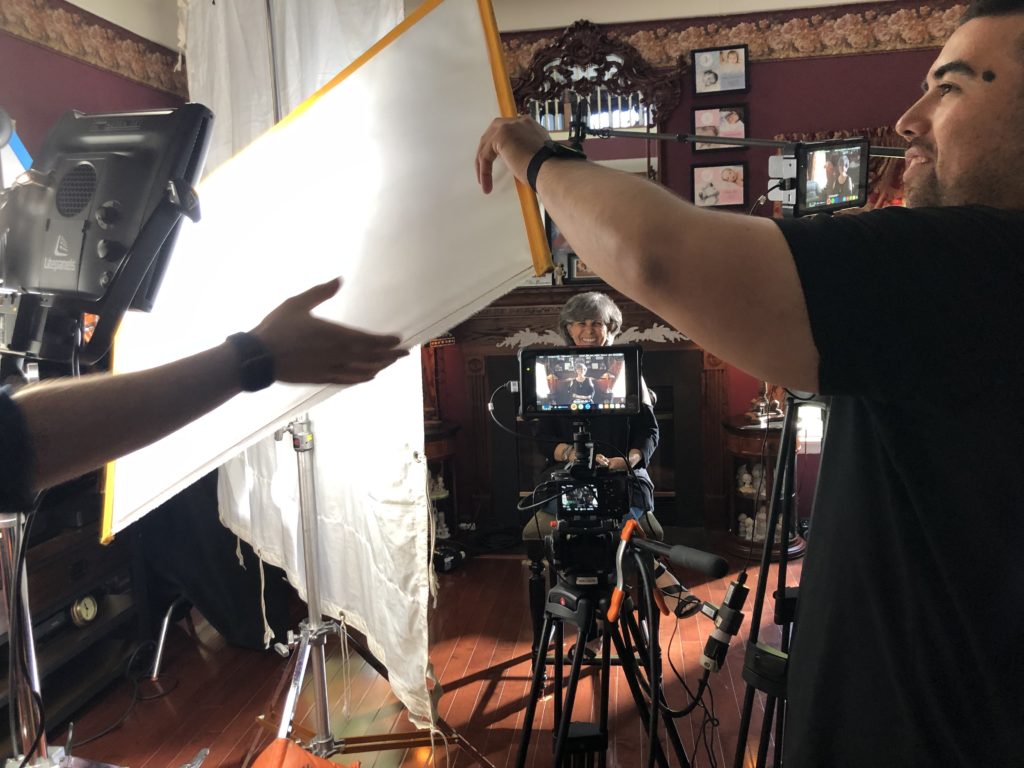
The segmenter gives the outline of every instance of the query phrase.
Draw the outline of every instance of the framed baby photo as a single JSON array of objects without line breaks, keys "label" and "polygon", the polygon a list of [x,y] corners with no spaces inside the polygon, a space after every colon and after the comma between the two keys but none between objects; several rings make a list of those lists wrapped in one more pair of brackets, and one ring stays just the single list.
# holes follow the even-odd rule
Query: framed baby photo
[{"label": "framed baby photo", "polygon": [[566,263],[568,254],[571,254],[571,247],[552,218],[545,211],[545,227],[547,240],[553,261],[557,263]]},{"label": "framed baby photo", "polygon": [[[711,108],[692,108],[692,133],[696,136],[702,136],[735,139],[742,139],[747,137],[747,114],[745,105],[731,105]],[[693,151],[698,152],[745,149],[747,148],[740,146],[697,140],[693,141]]]},{"label": "framed baby photo", "polygon": [[746,205],[746,162],[716,165],[693,165],[692,170],[692,192],[694,204],[700,207],[725,207]]},{"label": "framed baby photo", "polygon": [[599,276],[589,268],[587,264],[579,259],[576,254],[569,254],[568,264],[567,277],[569,282],[597,282],[601,280]]},{"label": "framed baby photo", "polygon": [[746,92],[748,88],[748,50],[746,45],[691,50],[691,69],[693,76],[693,90],[696,95],[730,92]]}]

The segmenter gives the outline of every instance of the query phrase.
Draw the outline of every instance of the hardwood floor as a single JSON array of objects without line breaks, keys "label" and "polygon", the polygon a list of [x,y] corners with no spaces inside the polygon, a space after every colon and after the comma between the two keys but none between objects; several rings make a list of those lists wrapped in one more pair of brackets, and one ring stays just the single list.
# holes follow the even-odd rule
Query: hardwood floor
[{"label": "hardwood floor", "polygon": [[[527,604],[528,569],[519,554],[477,556],[451,574],[440,574],[439,605],[431,617],[431,659],[444,691],[439,701],[440,716],[497,767],[514,765],[529,695],[531,628]],[[282,677],[287,662],[274,653],[243,650],[230,646],[198,615],[196,636],[186,633],[184,624],[172,627],[165,652],[163,685],[175,687],[166,696],[137,702],[119,729],[74,750],[74,755],[133,768],[174,768],[187,764],[202,747],[210,750],[203,767],[240,766],[254,740],[270,733],[256,722],[259,715],[270,713],[270,700]],[[345,668],[335,639],[328,644],[327,674],[332,726],[338,738],[414,731],[384,678],[355,653],[348,662],[348,688],[344,690]],[[749,569],[744,622],[721,671],[711,676],[707,704],[713,699],[718,726],[709,736],[709,752],[699,746],[692,763],[697,766],[732,766],[745,687],[741,677],[742,656],[753,606],[757,567]],[[680,708],[689,700],[668,664],[669,657],[693,691],[700,673],[699,656],[713,625],[708,617],[699,616],[662,622],[660,635],[665,662],[665,694],[671,706]],[[608,766],[646,766],[648,748],[645,726],[637,712],[622,671],[613,667],[610,681]],[[475,764],[469,752],[439,738],[433,756],[429,747],[335,756],[335,762],[383,768],[436,765],[467,766]],[[122,681],[93,702],[77,716],[73,736],[77,743],[121,718],[131,700],[131,687]],[[527,766],[550,766],[554,707],[549,688],[538,703]],[[573,720],[596,719],[592,686],[597,670],[584,668]],[[699,598],[719,605],[737,569],[721,580],[685,582]],[[693,757],[705,711],[700,709],[676,722],[687,755]],[[771,623],[775,574],[772,568],[760,640],[778,646],[780,630]],[[753,765],[763,709],[762,696],[757,696],[744,765]],[[296,708],[299,726],[315,731],[312,697],[308,684]],[[799,581],[800,563],[790,563],[787,582]],[[62,744],[67,735],[56,734],[50,744]],[[343,714],[343,699],[349,699],[348,717]],[[671,766],[680,765],[669,748]],[[270,715],[271,731],[278,722]],[[574,642],[567,630],[566,645]]]}]

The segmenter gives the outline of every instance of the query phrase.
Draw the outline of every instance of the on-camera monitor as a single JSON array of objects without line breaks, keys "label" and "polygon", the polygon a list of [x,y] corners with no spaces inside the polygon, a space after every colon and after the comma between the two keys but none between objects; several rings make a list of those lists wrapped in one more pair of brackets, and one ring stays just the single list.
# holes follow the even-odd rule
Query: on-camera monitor
[{"label": "on-camera monitor", "polygon": [[640,348],[634,344],[606,347],[527,348],[520,352],[520,374],[521,416],[531,417],[560,415],[581,418],[625,416],[638,413],[641,405],[640,386]]},{"label": "on-camera monitor", "polygon": [[806,143],[797,148],[797,196],[794,216],[835,211],[845,208],[863,206],[867,199],[867,175],[868,143],[865,138]]}]

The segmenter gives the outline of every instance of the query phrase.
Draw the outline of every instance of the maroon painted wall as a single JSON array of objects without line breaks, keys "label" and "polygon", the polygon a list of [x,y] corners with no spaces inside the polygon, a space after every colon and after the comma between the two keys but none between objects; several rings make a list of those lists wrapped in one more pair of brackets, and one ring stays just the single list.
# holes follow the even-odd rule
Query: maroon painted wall
[{"label": "maroon painted wall", "polygon": [[16,122],[18,133],[31,155],[38,153],[46,134],[61,115],[72,109],[88,112],[122,111],[177,106],[183,101],[178,97],[146,86],[4,33],[0,32],[0,104]]},{"label": "maroon painted wall", "polygon": [[[937,51],[927,50],[810,59],[755,62],[750,65],[750,89],[748,93],[688,97],[667,121],[666,130],[672,133],[691,133],[692,108],[739,103],[747,105],[747,134],[752,138],[770,139],[781,133],[865,128],[893,125],[902,113],[920,94],[920,84]],[[669,144],[665,146],[664,183],[692,200],[690,170],[692,163],[721,162],[746,162],[748,166],[748,207],[767,187],[767,162],[774,149],[754,148],[694,154],[689,145]],[[766,206],[759,213],[770,216],[770,207]]]},{"label": "maroon painted wall", "polygon": [[[692,109],[734,104],[746,104],[748,138],[770,139],[782,133],[871,128],[894,124],[903,111],[920,96],[920,83],[938,51],[927,50],[808,59],[756,62],[750,65],[750,89],[747,93],[692,96],[692,84],[686,83],[689,92],[661,130],[673,134],[692,134]],[[768,187],[767,160],[774,150],[767,148],[732,149],[707,153],[693,153],[689,144],[667,143],[662,148],[662,181],[687,200],[692,200],[691,168],[694,163],[747,163],[747,203],[743,214]],[[736,368],[729,373],[729,412],[737,417],[747,410],[750,399],[757,395],[759,382]],[[767,203],[755,212],[759,215],[772,216],[772,205]]]}]

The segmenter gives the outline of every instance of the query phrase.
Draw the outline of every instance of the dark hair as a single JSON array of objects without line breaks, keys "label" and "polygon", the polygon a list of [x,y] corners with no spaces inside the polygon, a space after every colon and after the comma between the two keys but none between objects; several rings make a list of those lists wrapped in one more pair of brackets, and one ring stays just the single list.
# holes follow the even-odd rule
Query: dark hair
[{"label": "dark hair", "polygon": [[[1015,15],[1024,15],[1024,0],[973,0],[957,23],[961,26],[972,20],[979,18]],[[1019,58],[1024,58],[1024,35],[1019,35],[1015,42],[1016,52]]]},{"label": "dark hair", "polygon": [[572,337],[568,330],[568,326],[576,321],[598,320],[605,323],[607,340],[611,343],[620,331],[622,320],[622,313],[612,299],[605,294],[598,292],[586,292],[569,297],[560,314],[558,326],[559,332],[568,345],[574,345]]},{"label": "dark hair", "polygon": [[1009,15],[1016,14],[1024,14],[1024,0],[974,0],[959,20],[960,25],[977,18]]}]

